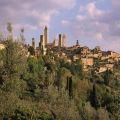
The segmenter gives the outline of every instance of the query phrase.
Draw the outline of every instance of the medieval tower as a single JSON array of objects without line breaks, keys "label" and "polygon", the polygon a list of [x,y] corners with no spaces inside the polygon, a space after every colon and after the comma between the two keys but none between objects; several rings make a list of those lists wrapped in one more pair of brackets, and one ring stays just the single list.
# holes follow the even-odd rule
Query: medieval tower
[{"label": "medieval tower", "polygon": [[62,36],[63,35],[59,34],[59,38],[58,45],[60,47],[62,47]]},{"label": "medieval tower", "polygon": [[66,36],[67,35],[63,34],[62,39],[62,47],[66,47]]},{"label": "medieval tower", "polygon": [[76,40],[76,46],[79,46],[79,42],[80,41]]},{"label": "medieval tower", "polygon": [[45,47],[45,40],[44,35],[40,35],[40,39],[39,48],[44,56],[46,54],[46,50],[47,50]]},{"label": "medieval tower", "polygon": [[47,26],[45,26],[44,31],[44,35],[45,47],[48,43],[48,30]]},{"label": "medieval tower", "polygon": [[36,39],[32,38],[32,46],[35,50],[35,40]]}]

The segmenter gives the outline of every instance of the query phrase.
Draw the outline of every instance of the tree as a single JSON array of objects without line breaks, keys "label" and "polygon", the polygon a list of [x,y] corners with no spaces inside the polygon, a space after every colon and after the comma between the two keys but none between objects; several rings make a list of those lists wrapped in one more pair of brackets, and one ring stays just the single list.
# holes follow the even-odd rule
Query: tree
[{"label": "tree", "polygon": [[19,31],[21,31],[20,36],[21,41],[24,45],[25,41],[24,32],[24,28],[20,28],[22,29]]},{"label": "tree", "polygon": [[13,76],[13,75],[17,74],[15,75],[21,75],[19,74],[24,71],[21,70],[25,67],[25,63],[26,59],[24,53],[22,53],[22,49],[25,49],[21,47],[20,48],[20,44],[11,40],[7,40],[6,43],[5,51],[4,54],[4,58],[3,62],[5,71],[7,73],[8,79],[9,79],[11,80]]},{"label": "tree", "polygon": [[13,30],[12,25],[9,21],[9,23],[7,23],[7,30],[9,34],[8,37],[8,39],[12,39],[12,32]]},{"label": "tree", "polygon": [[76,60],[75,67],[75,71],[74,72],[81,78],[79,79],[83,79],[83,67],[82,62],[78,60],[77,62]]},{"label": "tree", "polygon": [[0,42],[3,41],[3,35],[1,31],[0,34]]},{"label": "tree", "polygon": [[34,88],[35,88],[35,87],[38,83],[39,78],[38,77],[38,70],[39,72],[38,66],[38,62],[37,58],[33,57],[28,57],[27,62],[28,66],[27,64],[27,71],[26,78],[24,79],[26,79],[28,84],[31,89]]},{"label": "tree", "polygon": [[[6,84],[4,85],[10,84],[14,86],[14,87],[16,86],[14,82],[17,82],[16,79],[20,79],[21,73],[22,75],[25,70],[26,64],[25,66],[26,62],[26,58],[25,54],[26,55],[24,51],[24,47],[17,41],[13,41],[15,40],[10,36],[8,35],[7,41],[6,39],[4,42],[5,46],[5,50],[4,48],[2,56],[3,60],[3,66],[2,73],[5,73],[3,74],[4,76],[4,81]],[[9,31],[7,32],[12,32],[12,26],[9,22],[7,30],[8,29]],[[9,86],[10,88],[10,85]]]},{"label": "tree", "polygon": [[97,96],[96,88],[96,84],[94,82],[92,90],[90,97],[90,101],[92,106],[96,109],[98,109],[99,106]]},{"label": "tree", "polygon": [[7,23],[7,29],[9,33],[12,33],[13,27],[12,29],[12,25],[9,21],[9,23]]},{"label": "tree", "polygon": [[73,75],[77,75],[80,79],[83,79],[83,66],[81,61],[79,60],[78,60],[75,62],[70,63],[72,64],[68,63],[63,64],[65,63],[63,62],[62,61],[63,66],[68,69],[70,70]]},{"label": "tree", "polygon": [[56,84],[58,87],[58,89],[63,88],[65,89],[66,87],[66,80],[67,82],[66,78],[69,77],[67,78],[71,77],[71,73],[67,68],[63,67],[61,68],[57,71],[57,75]]},{"label": "tree", "polygon": [[109,85],[110,81],[110,77],[111,71],[108,69],[107,69],[104,75],[104,81],[105,85]]},{"label": "tree", "polygon": [[71,99],[73,96],[73,84],[72,77],[70,77],[69,80],[69,87],[68,91],[69,89],[69,95]]},{"label": "tree", "polygon": [[28,51],[29,51],[31,55],[35,55],[35,51],[33,47],[31,45],[28,49]]}]

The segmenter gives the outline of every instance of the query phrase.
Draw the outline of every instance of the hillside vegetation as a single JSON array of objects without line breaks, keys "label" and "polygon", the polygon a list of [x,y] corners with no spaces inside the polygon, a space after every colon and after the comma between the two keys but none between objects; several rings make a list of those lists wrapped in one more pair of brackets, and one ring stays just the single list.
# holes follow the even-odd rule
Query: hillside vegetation
[{"label": "hillside vegetation", "polygon": [[5,49],[0,50],[0,120],[119,120],[120,118],[120,62],[116,63],[113,71],[108,70],[101,74],[96,74],[93,69],[92,71],[86,72],[83,71],[83,66],[80,60],[75,62],[69,63],[65,60],[61,59],[57,57],[52,54],[48,54],[44,56],[36,57],[31,55],[28,57],[26,57],[23,46],[24,42],[22,38],[18,40],[14,41],[12,35],[9,33],[12,33],[12,28],[10,24],[8,24],[8,30],[9,34],[6,40],[1,39],[1,42],[5,44]]}]

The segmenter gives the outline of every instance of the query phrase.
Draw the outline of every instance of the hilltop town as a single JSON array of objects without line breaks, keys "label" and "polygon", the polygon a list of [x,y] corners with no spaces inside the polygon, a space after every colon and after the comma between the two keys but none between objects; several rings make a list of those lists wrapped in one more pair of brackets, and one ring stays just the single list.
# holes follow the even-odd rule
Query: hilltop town
[{"label": "hilltop town", "polygon": [[112,51],[102,51],[100,47],[98,46],[97,45],[94,49],[90,49],[90,48],[86,46],[82,46],[80,45],[78,40],[76,40],[76,44],[70,47],[67,47],[67,38],[65,34],[59,34],[58,38],[53,40],[54,41],[50,43],[49,40],[48,28],[45,26],[43,33],[43,35],[40,35],[40,41],[38,46],[36,48],[35,45],[35,40],[36,39],[32,38],[32,46],[28,45],[27,44],[26,49],[27,47],[29,52],[29,48],[32,47],[35,51],[34,56],[44,55],[49,54],[54,54],[54,56],[56,56],[62,59],[66,59],[67,61],[71,63],[72,61],[81,60],[83,64],[84,68],[84,71],[88,71],[88,70],[93,68],[93,67],[97,66],[96,68],[96,72],[100,73],[104,72],[108,69],[112,70],[114,66],[115,62],[119,61],[120,59],[120,54],[116,52]]},{"label": "hilltop town", "polygon": [[0,120],[120,120],[120,0],[0,0]]},{"label": "hilltop town", "polygon": [[81,46],[78,40],[76,40],[76,44],[70,47],[67,47],[67,36],[64,34],[59,34],[58,38],[51,43],[49,41],[48,29],[49,28],[45,27],[43,33],[40,37],[39,44],[36,44],[36,40],[32,37],[32,44],[30,45],[25,44],[23,30],[21,30],[20,37],[16,41],[14,38],[12,32],[12,25],[8,24],[7,28],[8,32],[7,38],[0,38],[0,101],[1,99],[0,108],[0,120],[4,119],[19,120],[78,120],[96,120],[97,117],[100,120],[119,120],[120,110],[120,94],[119,90],[120,86],[120,54],[113,51],[102,51],[100,47],[98,46],[93,49],[91,49],[86,46]]}]

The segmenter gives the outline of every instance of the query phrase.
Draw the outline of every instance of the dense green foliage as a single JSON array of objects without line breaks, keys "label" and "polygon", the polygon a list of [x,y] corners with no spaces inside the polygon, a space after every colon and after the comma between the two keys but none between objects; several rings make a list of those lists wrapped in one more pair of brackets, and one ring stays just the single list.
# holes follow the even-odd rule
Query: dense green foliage
[{"label": "dense green foliage", "polygon": [[[98,120],[119,120],[120,116],[120,93],[119,89],[120,85],[120,66],[119,62],[117,62],[113,71],[107,71],[102,74],[96,74],[93,70],[88,73],[83,72],[83,66],[81,62],[82,61],[78,61],[70,63],[53,55],[49,55],[37,57],[32,56],[26,57],[23,51],[24,47],[22,47],[21,43],[14,41],[12,37],[4,41],[5,45],[5,49],[0,51],[0,120]],[[8,29],[11,34],[12,28],[9,23]]]}]

